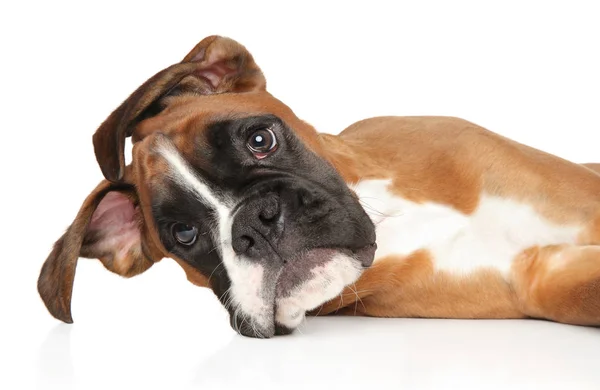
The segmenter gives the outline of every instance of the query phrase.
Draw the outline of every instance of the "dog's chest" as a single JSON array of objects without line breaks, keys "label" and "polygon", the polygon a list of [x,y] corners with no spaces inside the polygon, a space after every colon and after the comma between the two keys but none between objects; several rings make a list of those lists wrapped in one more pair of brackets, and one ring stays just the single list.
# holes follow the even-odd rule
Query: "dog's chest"
[{"label": "dog's chest", "polygon": [[537,214],[532,207],[504,198],[482,195],[478,207],[473,214],[467,215],[447,206],[435,203],[415,203],[398,196],[389,191],[389,180],[365,180],[352,187],[360,198],[361,204],[376,226],[377,246],[375,262],[389,256],[398,256],[399,260],[417,250],[424,249],[429,251],[437,269],[456,272],[469,272],[478,268],[491,268],[499,270],[505,277],[509,273],[512,261],[523,250],[536,245],[546,245],[566,243],[574,243],[579,232],[579,227],[557,225]]}]

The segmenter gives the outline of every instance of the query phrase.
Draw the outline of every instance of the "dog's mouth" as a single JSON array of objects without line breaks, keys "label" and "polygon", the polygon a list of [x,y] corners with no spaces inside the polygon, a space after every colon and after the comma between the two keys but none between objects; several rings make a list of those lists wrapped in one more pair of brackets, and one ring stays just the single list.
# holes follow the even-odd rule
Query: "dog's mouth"
[{"label": "dog's mouth", "polygon": [[361,276],[362,272],[372,264],[377,244],[371,244],[355,250],[344,248],[315,248],[298,254],[287,260],[277,276],[263,281],[263,291],[270,291],[274,293],[266,294],[272,298],[265,301],[265,318],[250,318],[238,312],[231,315],[231,324],[236,331],[246,336],[262,338],[291,333],[303,321],[306,312],[313,310],[342,293],[345,287],[352,284]]},{"label": "dog's mouth", "polygon": [[314,275],[318,273],[325,265],[332,261],[337,257],[341,261],[346,261],[354,263],[353,266],[364,268],[369,267],[372,263],[376,247],[376,244],[371,244],[357,250],[351,250],[347,248],[317,248],[309,250],[299,254],[288,260],[284,266],[276,284],[276,297],[283,298],[291,295],[303,284],[310,281]]}]

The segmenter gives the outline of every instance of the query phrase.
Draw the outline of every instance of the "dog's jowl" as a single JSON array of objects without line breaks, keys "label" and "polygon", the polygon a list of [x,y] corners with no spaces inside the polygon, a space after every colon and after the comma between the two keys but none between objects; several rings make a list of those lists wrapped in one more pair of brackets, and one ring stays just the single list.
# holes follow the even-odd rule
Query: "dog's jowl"
[{"label": "dog's jowl", "polygon": [[[578,165],[511,141],[462,119],[443,117],[379,117],[357,122],[337,136],[319,133],[266,91],[265,77],[245,48],[231,39],[213,36],[202,40],[181,62],[157,73],[139,88],[103,122],[94,135],[95,155],[105,179],[85,200],[75,220],[58,241],[42,268],[37,287],[52,316],[72,323],[70,301],[78,257],[98,258],[111,271],[126,277],[138,275],[166,256],[178,262],[194,284],[211,288],[230,314],[232,328],[245,335],[261,338],[288,333],[298,327],[307,314],[345,314],[393,317],[500,318],[540,317],[573,324],[600,325],[600,187],[597,165]],[[134,145],[131,165],[125,165],[124,142],[130,136]]]}]

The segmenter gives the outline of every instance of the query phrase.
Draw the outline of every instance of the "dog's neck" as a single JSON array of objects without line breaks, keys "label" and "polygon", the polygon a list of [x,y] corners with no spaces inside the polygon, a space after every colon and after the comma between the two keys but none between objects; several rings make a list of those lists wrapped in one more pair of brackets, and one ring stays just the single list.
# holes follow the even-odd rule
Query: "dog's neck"
[{"label": "dog's neck", "polygon": [[346,183],[350,184],[354,184],[361,180],[370,179],[380,179],[385,177],[386,170],[375,152],[370,150],[368,145],[335,135],[320,133],[318,137],[324,153],[324,157],[331,163],[340,174]]}]

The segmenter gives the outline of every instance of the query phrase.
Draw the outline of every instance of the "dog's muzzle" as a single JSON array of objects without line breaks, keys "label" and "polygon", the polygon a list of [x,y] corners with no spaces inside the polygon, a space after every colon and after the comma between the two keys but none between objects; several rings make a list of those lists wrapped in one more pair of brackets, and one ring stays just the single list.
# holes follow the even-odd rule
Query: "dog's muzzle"
[{"label": "dog's muzzle", "polygon": [[[272,318],[255,318],[243,307],[232,315],[231,322],[234,329],[247,336],[260,337],[289,333],[304,317],[305,312],[313,309],[340,294],[344,287],[356,281],[364,269],[372,265],[376,248],[374,227],[361,207],[351,196],[333,197],[322,189],[296,185],[286,186],[264,187],[245,199],[235,210],[232,225],[231,244],[237,258],[255,269],[262,276],[259,296],[266,308],[259,312]],[[257,291],[246,287],[242,291]]]},{"label": "dog's muzzle", "polygon": [[[273,264],[285,264],[290,261],[299,261],[305,252],[319,248],[334,249],[353,257],[360,262],[363,267],[368,267],[372,264],[375,250],[374,234],[369,234],[368,229],[356,231],[356,226],[340,226],[335,212],[351,213],[320,200],[314,200],[301,192],[293,194],[279,194],[271,192],[263,195],[258,194],[246,202],[244,206],[238,209],[232,225],[232,247],[237,255],[259,262],[267,262]],[[345,214],[346,223],[351,225],[359,222]]]}]

